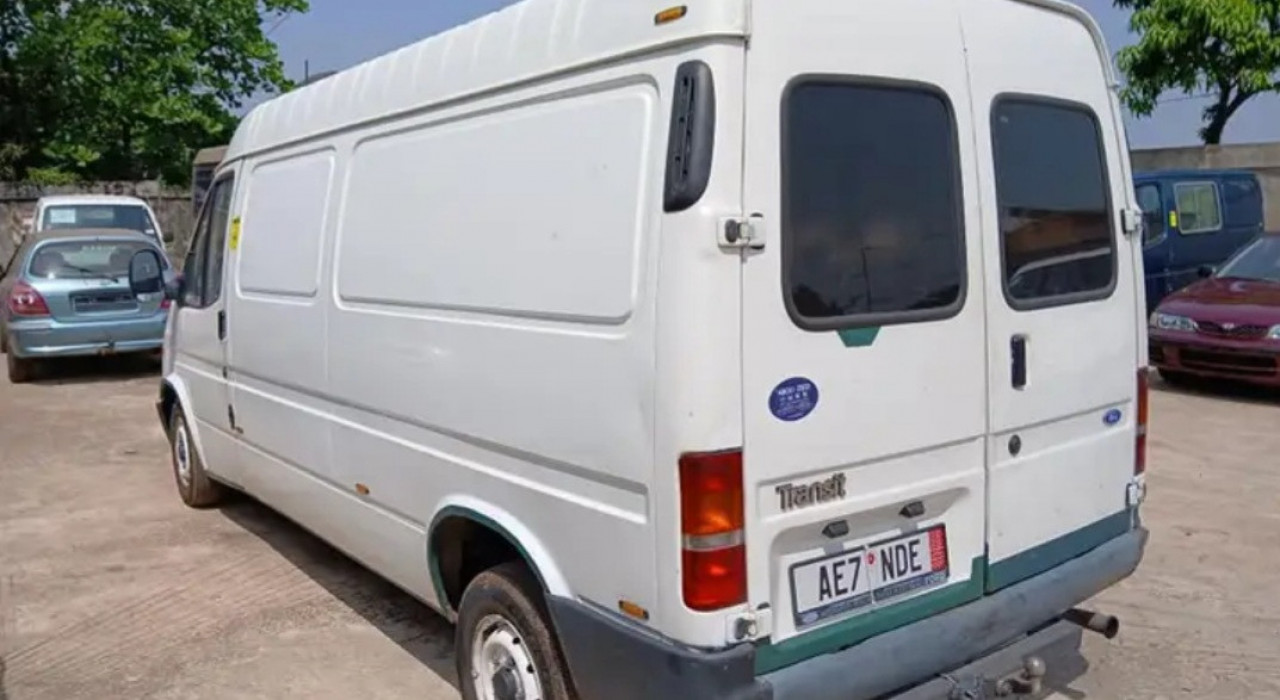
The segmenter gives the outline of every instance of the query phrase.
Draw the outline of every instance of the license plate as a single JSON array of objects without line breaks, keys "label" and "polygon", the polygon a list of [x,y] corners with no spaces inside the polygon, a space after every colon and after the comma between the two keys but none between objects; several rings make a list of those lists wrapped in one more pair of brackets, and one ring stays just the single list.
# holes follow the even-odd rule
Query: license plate
[{"label": "license plate", "polygon": [[937,526],[930,529],[793,565],[790,571],[793,596],[793,610],[797,627],[808,626],[829,618],[890,601],[916,591],[945,583],[950,578],[945,526]]}]

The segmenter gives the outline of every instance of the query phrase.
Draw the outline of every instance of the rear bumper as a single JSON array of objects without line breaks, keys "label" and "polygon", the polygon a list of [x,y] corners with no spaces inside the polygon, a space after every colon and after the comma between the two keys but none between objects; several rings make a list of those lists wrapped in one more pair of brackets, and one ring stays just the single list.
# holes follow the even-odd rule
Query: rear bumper
[{"label": "rear bumper", "polygon": [[1273,341],[1206,341],[1189,334],[1173,334],[1152,332],[1149,341],[1149,364],[1161,370],[1179,372],[1208,378],[1227,379],[1271,386],[1280,386],[1280,343]]},{"label": "rear bumper", "polygon": [[902,700],[947,700],[956,684],[989,684],[1022,668],[1024,657],[1035,653],[1048,661],[1052,678],[1056,659],[1079,649],[1080,632],[1058,618],[1065,612],[1132,574],[1142,559],[1148,532],[1140,526],[1079,557],[979,600],[873,638],[838,652],[820,656],[760,677],[754,674],[755,647],[743,646],[720,652],[703,652],[678,645],[576,601],[552,597],[550,607],[570,668],[583,700],[639,700],[643,698],[725,698],[733,700],[824,700],[852,700],[878,698],[897,692]]},{"label": "rear bumper", "polygon": [[82,323],[65,323],[50,319],[28,319],[11,321],[7,328],[10,352],[21,358],[50,358],[155,351],[163,348],[167,311],[146,317]]}]

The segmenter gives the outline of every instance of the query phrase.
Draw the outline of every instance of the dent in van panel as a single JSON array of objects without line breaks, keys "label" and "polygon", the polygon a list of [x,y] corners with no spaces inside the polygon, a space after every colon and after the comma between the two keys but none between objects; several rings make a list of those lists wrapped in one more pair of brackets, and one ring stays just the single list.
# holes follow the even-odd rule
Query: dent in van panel
[{"label": "dent in van panel", "polygon": [[322,248],[334,166],[334,154],[332,149],[262,164],[252,170],[248,178],[242,216],[243,224],[239,263],[239,288],[245,292],[311,298],[318,292]]},{"label": "dent in van panel", "polygon": [[339,296],[345,301],[399,307],[467,310],[484,313],[618,324],[631,317],[637,288],[641,237],[651,220],[653,144],[657,96],[653,84],[641,83],[590,94],[382,136],[359,144],[353,154],[339,236],[336,278]]}]

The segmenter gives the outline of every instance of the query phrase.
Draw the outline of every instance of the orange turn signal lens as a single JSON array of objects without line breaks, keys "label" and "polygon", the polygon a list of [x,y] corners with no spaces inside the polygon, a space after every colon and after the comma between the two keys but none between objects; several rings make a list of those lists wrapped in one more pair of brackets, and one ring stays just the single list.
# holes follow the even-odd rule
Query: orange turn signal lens
[{"label": "orange turn signal lens", "polygon": [[741,450],[723,452],[690,454],[682,455],[679,465],[680,474],[682,534],[687,537],[725,534],[742,529],[744,522],[743,489],[743,459]]},{"label": "orange turn signal lens", "polygon": [[654,23],[659,26],[682,19],[687,15],[688,10],[687,6],[682,5],[668,8],[661,11],[655,17]]}]

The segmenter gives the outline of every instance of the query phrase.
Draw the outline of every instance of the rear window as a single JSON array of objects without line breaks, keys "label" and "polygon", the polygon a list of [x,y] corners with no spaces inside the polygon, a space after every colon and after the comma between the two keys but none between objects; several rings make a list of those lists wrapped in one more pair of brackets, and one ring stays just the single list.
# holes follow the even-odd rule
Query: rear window
[{"label": "rear window", "polygon": [[1094,114],[1085,107],[1019,98],[998,99],[993,109],[993,144],[1006,297],[1013,308],[1042,307],[1108,297],[1115,284],[1115,249],[1107,175],[1098,122]]},{"label": "rear window", "polygon": [[931,89],[866,84],[830,79],[807,79],[793,85],[784,99],[783,154],[783,242],[785,294],[791,316],[800,327],[812,330],[941,318],[959,312],[966,278],[956,133],[951,107],[944,95]]},{"label": "rear window", "polygon": [[122,278],[127,276],[131,259],[139,251],[153,247],[138,241],[59,241],[44,244],[35,250],[27,269],[28,276],[34,279],[53,279]]},{"label": "rear window", "polygon": [[1217,183],[1205,182],[1203,183],[1179,183],[1175,185],[1175,194],[1177,205],[1180,231],[1185,235],[1214,232],[1222,229],[1222,215]]},{"label": "rear window", "polygon": [[155,235],[156,227],[147,210],[143,207],[135,205],[61,205],[45,208],[41,230],[89,229],[121,229]]},{"label": "rear window", "polygon": [[1234,177],[1223,180],[1221,192],[1225,209],[1224,216],[1225,226],[1234,228],[1241,227],[1261,227],[1263,215],[1262,199],[1258,182],[1252,178]]}]

